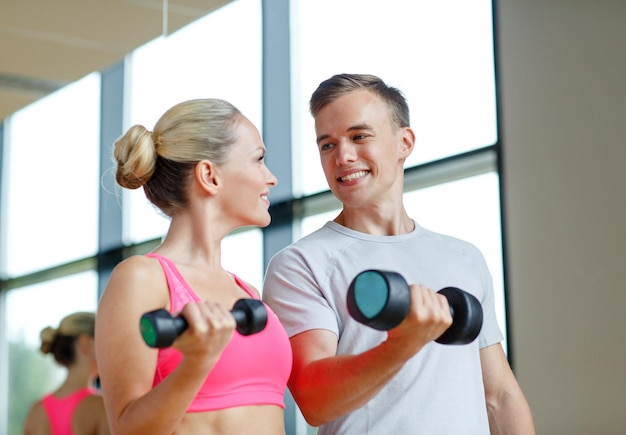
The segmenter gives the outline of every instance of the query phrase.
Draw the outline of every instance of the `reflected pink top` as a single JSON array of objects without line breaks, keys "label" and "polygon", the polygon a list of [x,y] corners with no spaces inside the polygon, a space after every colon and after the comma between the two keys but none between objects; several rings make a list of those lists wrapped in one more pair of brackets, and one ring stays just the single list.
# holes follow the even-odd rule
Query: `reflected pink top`
[{"label": "reflected pink top", "polygon": [[84,398],[96,393],[93,389],[86,387],[62,398],[58,398],[51,394],[46,395],[42,399],[42,403],[49,420],[52,435],[72,435],[72,420],[73,414],[77,406]]}]

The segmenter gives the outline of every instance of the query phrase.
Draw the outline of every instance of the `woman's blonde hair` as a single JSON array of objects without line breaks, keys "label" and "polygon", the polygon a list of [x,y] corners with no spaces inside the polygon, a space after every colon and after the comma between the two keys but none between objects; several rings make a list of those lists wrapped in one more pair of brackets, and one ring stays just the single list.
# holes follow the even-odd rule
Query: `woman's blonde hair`
[{"label": "woman's blonde hair", "polygon": [[85,334],[94,338],[95,320],[95,314],[92,312],[75,312],[63,318],[57,328],[49,326],[43,329],[40,334],[41,342],[41,351],[45,354],[52,353],[56,361],[60,364],[66,367],[74,363],[75,357],[75,343],[79,336]]},{"label": "woman's blonde hair", "polygon": [[135,125],[114,143],[114,157],[117,163],[116,180],[120,186],[131,189],[136,189],[143,186],[147,198],[166,215],[170,217],[188,204],[186,187],[196,163],[201,160],[208,160],[219,166],[227,160],[231,145],[236,141],[235,129],[241,116],[240,111],[227,101],[216,99],[194,99],[177,104],[163,114],[151,132],[141,125]]}]

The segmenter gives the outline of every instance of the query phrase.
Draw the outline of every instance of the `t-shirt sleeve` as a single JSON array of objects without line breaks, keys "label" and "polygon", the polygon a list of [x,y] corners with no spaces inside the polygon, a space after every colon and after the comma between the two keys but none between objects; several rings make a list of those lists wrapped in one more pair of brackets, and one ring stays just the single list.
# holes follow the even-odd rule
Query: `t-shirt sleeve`
[{"label": "t-shirt sleeve", "polygon": [[480,300],[483,311],[483,325],[479,337],[479,346],[481,349],[502,341],[504,337],[498,323],[495,308],[495,298],[492,278],[483,255],[476,248],[476,268],[481,275],[481,279],[483,286],[483,293]]},{"label": "t-shirt sleeve", "polygon": [[317,270],[314,271],[308,261],[293,247],[287,247],[278,253],[271,259],[266,272],[263,288],[263,299],[272,309],[276,313],[288,334],[291,337],[305,331],[315,329],[325,329],[339,335],[339,330],[337,317],[324,295],[318,280],[316,273],[324,273]]}]

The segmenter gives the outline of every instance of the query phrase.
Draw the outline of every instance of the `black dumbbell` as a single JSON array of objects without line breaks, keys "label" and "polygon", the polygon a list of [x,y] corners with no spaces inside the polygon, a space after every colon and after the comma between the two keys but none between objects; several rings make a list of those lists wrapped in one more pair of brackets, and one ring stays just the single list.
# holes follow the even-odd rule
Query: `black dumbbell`
[{"label": "black dumbbell", "polygon": [[[143,338],[148,346],[156,348],[165,348],[171,346],[177,337],[183,333],[188,327],[187,321],[181,316],[173,316],[166,310],[162,309],[158,309],[153,311],[143,314],[140,320],[140,330]],[[235,303],[231,312],[236,322],[236,328],[239,333],[243,335],[250,335],[261,331],[265,328],[267,321],[267,313],[265,305],[259,300],[253,299],[240,299]]]},{"label": "black dumbbell", "polygon": [[[407,315],[410,303],[410,296],[409,287],[403,276],[395,272],[376,270],[367,270],[357,275],[350,285],[347,297],[347,304],[350,315],[356,320],[366,325],[379,330],[389,330],[400,324]],[[483,316],[482,308],[479,301],[472,295],[460,289],[453,287],[447,287],[437,292],[447,297],[453,319],[452,325],[435,341],[441,344],[467,344],[475,340],[482,328]]]}]

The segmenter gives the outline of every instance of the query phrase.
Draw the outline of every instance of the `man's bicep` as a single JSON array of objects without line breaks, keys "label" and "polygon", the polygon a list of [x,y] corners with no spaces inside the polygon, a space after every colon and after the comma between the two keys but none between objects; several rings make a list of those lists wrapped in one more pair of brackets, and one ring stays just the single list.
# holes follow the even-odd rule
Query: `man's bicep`
[{"label": "man's bicep", "polygon": [[293,363],[290,384],[302,375],[308,365],[316,361],[335,356],[337,351],[337,336],[334,332],[324,329],[313,329],[295,335],[290,338],[293,355]]}]

